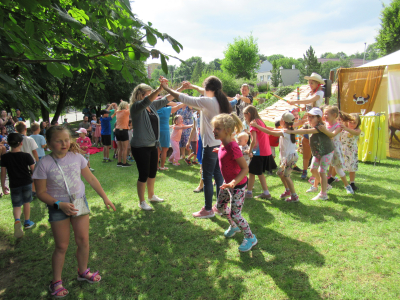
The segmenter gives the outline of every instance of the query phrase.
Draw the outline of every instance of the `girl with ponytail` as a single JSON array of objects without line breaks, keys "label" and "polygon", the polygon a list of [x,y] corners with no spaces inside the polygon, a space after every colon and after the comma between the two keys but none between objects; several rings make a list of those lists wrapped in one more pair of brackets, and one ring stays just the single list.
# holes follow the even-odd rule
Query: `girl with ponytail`
[{"label": "girl with ponytail", "polygon": [[200,211],[193,213],[193,216],[199,218],[212,218],[218,211],[216,207],[212,205],[213,191],[213,186],[212,177],[214,177],[216,184],[216,192],[218,197],[220,187],[223,181],[218,161],[218,154],[213,152],[214,148],[218,148],[221,142],[214,137],[211,121],[217,115],[222,113],[229,114],[232,110],[231,106],[226,95],[222,90],[222,84],[221,80],[214,76],[207,77],[203,83],[203,87],[199,87],[194,85],[189,82],[183,82],[183,89],[195,89],[204,97],[194,97],[183,94],[173,90],[168,87],[168,80],[161,76],[160,81],[165,90],[181,102],[200,110],[200,135],[203,145],[203,150],[202,165],[203,171],[202,173],[204,184],[205,205]]},{"label": "girl with ponytail", "polygon": [[242,131],[242,121],[234,114],[227,114],[223,113],[214,117],[211,122],[214,128],[213,130],[215,138],[220,140],[222,144],[218,151],[217,149],[219,164],[225,183],[221,185],[221,189],[218,196],[217,205],[217,209],[223,216],[227,218],[230,224],[229,228],[224,233],[225,238],[229,238],[236,234],[236,232],[242,231],[245,237],[242,243],[239,247],[239,251],[244,252],[249,251],[257,242],[256,236],[252,232],[247,221],[242,217],[241,212],[245,198],[247,183],[247,179],[248,167],[245,159],[237,143],[232,137],[232,133]]},{"label": "girl with ponytail", "polygon": [[295,141],[295,134],[289,134],[284,131],[286,129],[293,130],[293,126],[295,119],[294,115],[286,111],[282,116],[280,122],[280,126],[284,129],[272,129],[264,128],[260,126],[254,121],[251,122],[250,125],[257,128],[261,131],[274,136],[279,136],[280,161],[280,165],[277,174],[280,178],[285,188],[285,192],[281,194],[280,198],[285,200],[287,202],[298,202],[299,198],[295,191],[294,185],[290,177],[293,168],[296,164],[298,157],[296,150]]}]

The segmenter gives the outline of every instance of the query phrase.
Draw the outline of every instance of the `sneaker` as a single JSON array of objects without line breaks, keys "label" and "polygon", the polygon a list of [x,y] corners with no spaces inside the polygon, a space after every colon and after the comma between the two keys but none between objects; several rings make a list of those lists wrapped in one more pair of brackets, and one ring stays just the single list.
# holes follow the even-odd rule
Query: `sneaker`
[{"label": "sneaker", "polygon": [[141,203],[140,201],[139,207],[143,210],[149,211],[154,209],[150,206],[144,201],[142,201]]},{"label": "sneaker", "polygon": [[292,196],[284,200],[287,202],[299,202],[299,197],[297,194],[296,196]]},{"label": "sneaker", "polygon": [[213,210],[214,214],[219,214],[217,215],[222,216],[222,212],[221,214],[220,212],[216,206],[215,204],[212,208],[212,212]]},{"label": "sneaker", "polygon": [[351,186],[352,185],[349,185],[345,187],[347,194],[354,194],[354,192]]},{"label": "sneaker", "polygon": [[291,192],[286,190],[285,190],[285,192],[280,195],[281,200],[283,198],[289,197],[291,194]]},{"label": "sneaker", "polygon": [[321,193],[317,193],[319,194],[310,200],[328,200],[328,196],[326,195],[322,195]]},{"label": "sneaker", "polygon": [[264,193],[262,193],[258,195],[253,198],[267,199],[271,199],[272,198],[271,194],[268,194],[268,195]]},{"label": "sneaker", "polygon": [[333,183],[335,180],[335,178],[334,177],[330,177],[327,182],[328,182],[329,185]]},{"label": "sneaker", "polygon": [[251,192],[246,191],[245,198],[253,198],[253,193]]},{"label": "sneaker", "polygon": [[354,192],[359,189],[357,186],[356,187],[354,182],[352,183],[350,183],[350,185],[352,188]]},{"label": "sneaker", "polygon": [[24,228],[27,229],[32,228],[35,224],[33,221],[29,220],[25,220],[24,224]]},{"label": "sneaker", "polygon": [[301,173],[304,171],[297,166],[296,165],[293,169],[293,171]]},{"label": "sneaker", "polygon": [[147,199],[152,202],[163,202],[164,200],[164,199],[157,197],[159,196],[153,195],[152,198]]},{"label": "sneaker", "polygon": [[118,162],[117,165],[117,167],[122,167],[123,163],[122,162]]},{"label": "sneaker", "polygon": [[187,163],[186,164],[190,166],[191,165],[191,161],[189,159],[185,159],[183,160]]},{"label": "sneaker", "polygon": [[192,217],[204,219],[205,218],[211,218],[215,216],[214,212],[213,211],[213,210],[208,211],[204,209],[206,208],[205,207],[201,207],[203,208],[199,211],[192,214],[194,216]]},{"label": "sneaker", "polygon": [[111,162],[114,161],[108,158],[107,161],[107,162]]},{"label": "sneaker", "polygon": [[195,161],[190,162],[194,165],[197,165],[200,164],[196,161]]},{"label": "sneaker", "polygon": [[243,242],[242,243],[239,247],[239,251],[244,252],[250,251],[251,250],[253,246],[255,246],[258,242],[255,235],[253,233],[253,238],[244,238]]},{"label": "sneaker", "polygon": [[307,170],[305,173],[304,170],[301,176],[301,179],[306,180],[307,178]]},{"label": "sneaker", "polygon": [[314,192],[318,192],[318,188],[313,186],[312,186],[306,191],[307,193]]},{"label": "sneaker", "polygon": [[229,227],[224,233],[224,236],[227,238],[233,237],[236,233],[237,232],[241,231],[240,230],[238,226],[234,227],[230,226]]},{"label": "sneaker", "polygon": [[176,166],[180,166],[180,163],[174,163],[171,165]]},{"label": "sneaker", "polygon": [[23,230],[22,229],[22,225],[20,221],[16,221],[14,225],[14,237],[17,238],[22,238],[24,234]]},{"label": "sneaker", "polygon": [[329,184],[327,184],[327,191],[331,190],[333,187]]},{"label": "sneaker", "polygon": [[123,164],[122,163],[121,167],[131,167],[131,164],[127,163]]},{"label": "sneaker", "polygon": [[103,163],[107,163],[109,161],[107,159],[103,159],[102,161]]},{"label": "sneaker", "polygon": [[93,171],[94,173],[95,169],[91,168],[89,168],[92,173]]},{"label": "sneaker", "polygon": [[339,178],[335,176],[336,177],[333,177],[335,181],[336,182],[340,182],[341,180],[341,178]]}]

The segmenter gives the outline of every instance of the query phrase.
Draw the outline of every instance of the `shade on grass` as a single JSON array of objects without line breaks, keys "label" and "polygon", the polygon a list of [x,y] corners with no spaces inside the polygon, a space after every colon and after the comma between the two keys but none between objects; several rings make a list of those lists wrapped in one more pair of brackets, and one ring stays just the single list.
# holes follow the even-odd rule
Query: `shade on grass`
[{"label": "shade on grass", "polygon": [[[199,167],[182,165],[157,174],[156,194],[167,201],[154,204],[155,211],[147,212],[139,210],[136,190],[137,168],[117,168],[115,163],[101,164],[102,153],[91,156],[91,165],[107,194],[117,207],[116,213],[107,211],[98,195],[86,184],[88,200],[91,208],[90,225],[90,267],[101,272],[102,280],[98,285],[76,281],[77,265],[75,255],[76,248],[72,233],[63,273],[64,286],[70,291],[69,299],[304,299],[394,299],[400,297],[399,278],[399,246],[400,237],[398,175],[400,161],[386,160],[376,166],[361,163],[356,182],[360,189],[356,195],[347,195],[341,182],[336,183],[329,193],[330,201],[311,201],[312,196],[304,192],[310,186],[296,174],[292,175],[301,203],[287,203],[278,199],[284,188],[276,175],[266,177],[273,200],[246,199],[243,213],[260,242],[251,252],[241,253],[237,250],[244,236],[238,233],[231,239],[224,238],[223,233],[228,227],[228,222],[220,217],[201,220],[190,216],[204,204],[203,195],[191,192],[198,184]],[[13,236],[13,222],[10,196],[4,196],[0,201],[0,299],[48,299],[48,285],[51,279],[51,257],[54,246],[45,206],[37,199],[32,204],[31,219],[38,224],[26,233],[23,239],[15,240]],[[261,192],[261,185],[256,181],[255,192]]]}]

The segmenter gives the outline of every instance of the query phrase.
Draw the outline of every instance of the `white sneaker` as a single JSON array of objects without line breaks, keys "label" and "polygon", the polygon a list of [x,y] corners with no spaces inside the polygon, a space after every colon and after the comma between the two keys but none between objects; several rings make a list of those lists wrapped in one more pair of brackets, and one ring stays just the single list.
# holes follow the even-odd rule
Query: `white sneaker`
[{"label": "white sneaker", "polygon": [[149,211],[154,209],[150,206],[144,201],[142,203],[141,201],[139,205],[142,210],[144,210]]},{"label": "white sneaker", "polygon": [[313,192],[318,192],[318,187],[311,186],[306,192],[308,193]]},{"label": "white sneaker", "polygon": [[327,184],[327,191],[331,190],[332,188],[333,187],[329,184]]},{"label": "white sneaker", "polygon": [[347,194],[354,194],[354,192],[351,186],[349,185],[345,187]]},{"label": "white sneaker", "polygon": [[328,200],[328,196],[326,195],[322,195],[321,193],[318,193],[318,195],[310,200]]},{"label": "white sneaker", "polygon": [[91,172],[95,171],[93,168],[89,168]]},{"label": "white sneaker", "polygon": [[154,202],[163,202],[164,200],[164,199],[157,197],[159,196],[153,195],[151,199],[150,197],[148,200]]}]

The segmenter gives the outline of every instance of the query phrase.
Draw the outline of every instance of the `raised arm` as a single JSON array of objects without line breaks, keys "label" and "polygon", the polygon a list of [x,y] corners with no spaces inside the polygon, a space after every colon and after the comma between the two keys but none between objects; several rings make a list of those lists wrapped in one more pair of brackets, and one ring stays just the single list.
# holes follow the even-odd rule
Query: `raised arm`
[{"label": "raised arm", "polygon": [[270,127],[266,128],[262,127],[257,124],[255,120],[254,120],[249,124],[253,127],[257,128],[261,131],[268,134],[275,136],[283,136],[283,134],[279,129],[279,131],[274,129],[270,130],[272,129]]},{"label": "raised arm", "polygon": [[297,100],[288,100],[287,102],[292,105],[295,104],[302,104],[306,105],[307,104],[311,104],[319,100],[320,99],[320,95],[315,95],[315,96],[309,99]]},{"label": "raised arm", "polygon": [[332,138],[334,137],[341,132],[341,128],[339,127],[332,131],[332,132],[329,130],[323,125],[319,125],[318,128],[320,131],[329,137]]},{"label": "raised arm", "polygon": [[308,134],[318,133],[318,130],[314,128],[309,128],[311,129],[304,129],[290,130],[284,129],[285,133],[292,134],[297,134],[301,135]]},{"label": "raised arm", "polygon": [[359,128],[355,129],[351,129],[342,124],[339,126],[343,129],[341,130],[344,130],[355,136],[357,136],[361,134],[361,130]]},{"label": "raised arm", "polygon": [[185,107],[187,105],[183,103],[180,104],[175,106],[171,108],[171,113],[174,113],[178,110]]}]

